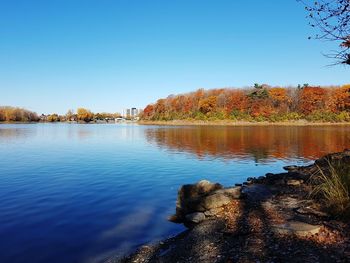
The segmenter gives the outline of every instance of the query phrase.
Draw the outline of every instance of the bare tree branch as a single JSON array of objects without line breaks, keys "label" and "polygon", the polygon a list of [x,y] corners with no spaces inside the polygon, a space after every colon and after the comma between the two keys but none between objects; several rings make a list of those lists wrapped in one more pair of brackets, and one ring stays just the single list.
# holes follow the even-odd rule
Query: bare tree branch
[{"label": "bare tree branch", "polygon": [[320,0],[316,1],[308,0],[296,0],[304,4],[305,8],[309,14],[307,17],[310,21],[310,26],[317,28],[320,33],[315,35],[316,39],[328,40],[338,42],[339,49],[325,56],[336,60],[336,64],[343,64],[350,65],[350,0]]}]

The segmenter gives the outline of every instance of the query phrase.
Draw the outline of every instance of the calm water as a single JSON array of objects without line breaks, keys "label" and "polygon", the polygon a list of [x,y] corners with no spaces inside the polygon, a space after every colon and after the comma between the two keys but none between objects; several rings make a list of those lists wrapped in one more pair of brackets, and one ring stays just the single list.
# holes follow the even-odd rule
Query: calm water
[{"label": "calm water", "polygon": [[128,252],[143,243],[163,238],[177,233],[182,230],[182,226],[167,222],[166,217],[174,212],[177,190],[182,184],[195,182],[203,178],[229,185],[242,181],[249,176],[258,176],[268,172],[280,172],[285,164],[303,164],[328,152],[339,151],[350,147],[350,126],[320,127],[168,127],[125,125],[30,124],[32,125],[0,125],[0,262],[97,262],[116,253]]}]

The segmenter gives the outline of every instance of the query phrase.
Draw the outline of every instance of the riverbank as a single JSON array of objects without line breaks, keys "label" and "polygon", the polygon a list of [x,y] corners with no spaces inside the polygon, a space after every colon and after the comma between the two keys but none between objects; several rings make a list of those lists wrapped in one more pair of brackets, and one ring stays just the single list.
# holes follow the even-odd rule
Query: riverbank
[{"label": "riverbank", "polygon": [[[278,174],[269,174],[255,178],[248,178],[245,183],[225,190],[218,184],[211,184],[205,180],[193,185],[185,185],[179,191],[176,213],[177,220],[188,225],[189,229],[170,239],[154,244],[145,245],[129,256],[122,258],[110,258],[106,262],[348,262],[350,255],[350,230],[348,221],[342,221],[328,213],[323,203],[310,197],[310,193],[315,186],[314,176],[321,167],[325,168],[327,164],[336,162],[348,167],[350,163],[350,150],[341,153],[331,154],[317,160],[312,165],[298,167],[294,166],[286,167],[287,172]],[[225,192],[232,193],[223,198],[217,196]],[[232,199],[227,201],[228,196]]]},{"label": "riverbank", "polygon": [[141,120],[136,123],[143,125],[148,125],[171,126],[274,126],[328,126],[337,125],[341,126],[346,125],[350,125],[350,122],[312,122],[304,120],[291,121],[281,122],[268,122],[264,121],[260,122],[238,121],[226,120],[208,121],[196,120],[183,120],[161,121],[151,121]]}]

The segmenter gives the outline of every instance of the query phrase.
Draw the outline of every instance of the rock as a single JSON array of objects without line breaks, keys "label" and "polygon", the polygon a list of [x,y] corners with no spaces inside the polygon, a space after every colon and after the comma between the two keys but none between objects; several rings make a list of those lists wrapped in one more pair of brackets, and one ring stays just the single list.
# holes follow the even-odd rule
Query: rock
[{"label": "rock", "polygon": [[170,220],[174,222],[181,222],[188,221],[188,215],[200,212],[204,215],[204,212],[211,210],[211,212],[206,213],[210,215],[216,214],[212,210],[220,207],[221,207],[230,203],[232,200],[240,198],[241,194],[241,187],[224,188],[219,184],[214,184],[207,181],[201,181],[196,184],[192,185],[185,185],[180,188],[178,195],[176,210],[176,215],[171,217]]},{"label": "rock", "polygon": [[199,223],[205,220],[206,218],[205,214],[200,212],[194,212],[196,213],[187,214],[185,217],[187,221],[198,224]]},{"label": "rock", "polygon": [[290,221],[290,222],[283,224],[273,225],[272,228],[273,231],[278,234],[284,234],[282,235],[289,234],[293,235],[302,236],[313,235],[319,232],[321,226],[317,225],[313,225],[298,221]]},{"label": "rock", "polygon": [[275,185],[285,185],[285,180],[283,179],[276,179],[278,180],[274,180],[273,183]]},{"label": "rock", "polygon": [[266,173],[265,176],[267,179],[273,179],[275,176],[275,174],[271,173]]},{"label": "rock", "polygon": [[232,200],[232,197],[229,197],[229,196],[222,193],[216,193],[206,197],[201,200],[200,205],[200,207],[202,207],[206,210],[208,210],[219,207],[229,204]]},{"label": "rock", "polygon": [[263,201],[267,199],[272,197],[272,193],[269,188],[264,185],[260,184],[255,184],[244,188],[242,191],[242,192],[246,198],[252,201],[262,202]]},{"label": "rock", "polygon": [[256,183],[263,183],[264,182],[266,178],[263,176],[259,176],[258,178],[253,181]]},{"label": "rock", "polygon": [[179,220],[187,214],[194,212],[202,212],[206,210],[199,206],[200,200],[205,196],[215,191],[223,188],[222,184],[214,184],[206,180],[202,180],[195,184],[184,185],[179,189],[178,194],[176,205],[176,215]]},{"label": "rock", "polygon": [[350,151],[345,149],[343,152],[333,153],[326,155],[325,156],[321,158],[316,160],[314,165],[312,166],[316,166],[319,170],[321,168],[326,174],[331,172],[329,168],[329,165],[335,166],[339,166],[340,165],[343,167],[350,167]]},{"label": "rock", "polygon": [[328,217],[330,216],[326,213],[315,209],[311,207],[301,207],[297,209],[296,208],[296,212],[300,214],[310,215],[314,215],[320,217]]},{"label": "rock", "polygon": [[240,183],[235,183],[235,186],[242,186],[244,184]]},{"label": "rock", "polygon": [[243,185],[249,185],[253,184],[253,180],[249,180],[245,182],[243,182]]},{"label": "rock", "polygon": [[290,165],[288,166],[284,166],[283,169],[287,171],[294,171],[298,169],[298,166],[294,165]]},{"label": "rock", "polygon": [[218,190],[213,193],[218,194],[220,194],[225,195],[233,199],[239,199],[241,195],[241,189],[243,189],[239,186],[236,187],[226,188]]},{"label": "rock", "polygon": [[223,208],[221,207],[217,207],[219,208],[214,208],[206,211],[204,212],[205,216],[210,217],[212,217],[218,215],[221,211],[222,213]]},{"label": "rock", "polygon": [[301,205],[305,204],[305,201],[303,200],[299,200],[299,199],[288,196],[280,200],[280,204],[284,207],[290,209],[296,209],[300,207]]},{"label": "rock", "polygon": [[194,198],[196,198],[203,195],[208,194],[216,190],[221,189],[224,187],[220,184],[216,183],[215,184],[210,182],[206,180],[202,180],[195,184],[193,184],[183,185],[180,189],[178,195],[179,196],[183,199]]},{"label": "rock", "polygon": [[290,186],[299,186],[304,182],[303,180],[289,179],[286,184]]},{"label": "rock", "polygon": [[332,153],[324,156],[324,157],[321,158],[315,161],[316,163],[319,162],[319,163],[326,160],[340,160],[344,158],[347,160],[349,160],[346,158],[350,156],[350,150],[345,149],[343,152]]}]

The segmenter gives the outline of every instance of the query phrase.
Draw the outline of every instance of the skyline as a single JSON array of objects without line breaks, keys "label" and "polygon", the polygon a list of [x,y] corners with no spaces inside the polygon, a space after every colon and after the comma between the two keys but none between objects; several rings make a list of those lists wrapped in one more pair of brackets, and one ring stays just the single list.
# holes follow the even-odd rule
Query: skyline
[{"label": "skyline", "polygon": [[31,3],[24,1],[4,1],[0,3],[0,104],[23,107],[44,114],[52,113],[65,114],[68,109],[87,108],[94,112],[119,112],[128,107],[144,108],[148,104],[172,94],[186,93],[201,88],[208,89],[215,88],[251,86],[255,83],[286,86],[307,83],[314,85],[341,85],[349,82],[349,70],[341,66],[328,67],[332,62],[321,54],[336,48],[335,43],[307,39],[314,34],[308,23],[303,5],[294,0],[287,1],[280,5],[278,0],[265,1],[242,1],[176,1],[169,3],[158,1],[108,1],[98,4],[93,1],[36,1]]}]

